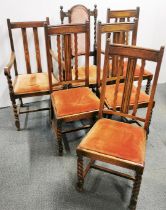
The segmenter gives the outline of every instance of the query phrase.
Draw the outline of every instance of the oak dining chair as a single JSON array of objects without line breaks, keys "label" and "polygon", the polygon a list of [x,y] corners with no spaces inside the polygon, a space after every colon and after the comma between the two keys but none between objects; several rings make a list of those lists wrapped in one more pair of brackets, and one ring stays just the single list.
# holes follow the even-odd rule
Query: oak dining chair
[{"label": "oak dining chair", "polygon": [[[57,137],[58,149],[59,156],[63,154],[63,149],[62,134],[64,134],[91,127],[91,124],[81,126],[81,127],[70,130],[63,130],[63,123],[71,122],[76,121],[83,119],[90,119],[95,117],[98,112],[99,108],[99,100],[89,87],[89,55],[90,51],[89,47],[90,39],[90,34],[89,32],[90,28],[89,22],[82,24],[71,24],[55,26],[45,26],[45,31],[47,51],[47,55],[49,74],[49,79],[51,96],[52,114],[52,126],[55,133]],[[79,64],[77,44],[78,40],[77,38],[80,33],[85,35],[84,46],[85,44],[85,52],[83,56],[84,57],[85,79],[79,78],[78,69]],[[66,89],[57,91],[53,91],[55,86],[52,81],[51,72],[51,65],[52,55],[58,62],[59,84],[63,85]],[[49,40],[51,38],[55,38],[57,41],[57,56],[54,56],[55,54],[51,48]],[[72,65],[72,40],[74,36],[74,44],[73,48],[75,57],[74,58],[76,64]],[[72,71],[76,72],[74,78],[72,76]]]},{"label": "oak dining chair", "polygon": [[[77,163],[77,173],[78,181],[76,186],[78,191],[83,191],[84,180],[87,174],[90,169],[95,169],[126,178],[134,182],[133,186],[129,209],[135,210],[136,206],[145,164],[146,144],[148,136],[148,132],[154,100],[155,93],[161,65],[164,49],[162,46],[159,50],[148,49],[131,46],[121,45],[111,45],[108,40],[106,48],[104,63],[104,69],[100,102],[99,119],[83,139],[77,148],[77,154],[78,158]],[[105,99],[107,78],[109,62],[110,56],[119,56],[122,62],[124,57],[127,59],[127,76],[124,80],[125,86],[122,93],[122,97],[120,109],[117,108],[118,98],[118,92],[120,88],[120,72],[123,67],[123,64],[119,65],[117,78],[114,77],[115,83],[115,90],[113,94],[110,92],[113,96],[113,106],[111,110],[105,109],[104,103]],[[138,105],[138,101],[141,91],[141,86],[143,79],[143,75],[145,68],[146,62],[152,62],[155,66],[154,76],[153,81],[149,95],[149,102],[145,114],[141,116],[137,109]],[[133,109],[129,113],[130,100],[132,92],[132,87],[134,80],[134,72],[136,68],[136,64],[140,59],[141,65],[140,74],[137,87],[135,92]],[[124,118],[129,118],[133,120],[133,124],[130,124],[114,120],[107,119],[103,117],[106,114],[112,114]],[[134,175],[120,172],[103,166],[102,163],[106,163],[130,170],[134,172]],[[84,157],[91,159],[90,160],[84,171],[83,158]]]},{"label": "oak dining chair", "polygon": [[[18,22],[11,22],[10,19],[7,19],[8,30],[11,48],[11,56],[9,64],[4,68],[4,72],[6,76],[8,84],[10,97],[12,103],[15,120],[15,123],[17,130],[20,130],[20,122],[19,115],[21,114],[38,111],[49,110],[49,107],[43,108],[38,109],[22,110],[23,105],[23,98],[38,96],[49,95],[49,89],[48,72],[42,67],[41,52],[41,48],[40,38],[42,33],[44,37],[44,24],[46,21],[49,25],[49,20],[48,18],[44,21],[40,21]],[[16,53],[15,48],[18,42],[18,38],[20,41],[20,35],[22,36],[23,46],[25,58],[25,61],[21,54],[17,53],[21,48],[18,49]],[[36,59],[36,67],[32,68],[31,63],[31,58]],[[32,45],[34,39],[34,48],[33,52],[29,50],[29,45]],[[25,64],[26,68],[22,69],[18,64],[19,63]],[[57,82],[52,74],[53,83]],[[18,98],[21,104],[16,103]],[[17,39],[13,36],[16,35]],[[40,36],[38,35],[40,30]]]}]

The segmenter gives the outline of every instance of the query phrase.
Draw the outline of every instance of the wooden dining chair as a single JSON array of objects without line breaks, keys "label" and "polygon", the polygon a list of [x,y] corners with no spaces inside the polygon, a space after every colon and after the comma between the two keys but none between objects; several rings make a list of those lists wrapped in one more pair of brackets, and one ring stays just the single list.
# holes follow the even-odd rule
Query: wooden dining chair
[{"label": "wooden dining chair", "polygon": [[[49,86],[48,75],[47,71],[43,71],[41,59],[41,56],[39,34],[38,35],[39,30],[43,29],[43,36],[44,34],[44,22],[50,23],[48,18],[44,21],[19,22],[11,22],[10,19],[7,19],[8,30],[11,48],[11,56],[9,64],[4,68],[4,72],[6,76],[8,83],[10,98],[12,103],[15,119],[15,123],[17,130],[20,130],[20,125],[19,114],[38,111],[49,110],[49,107],[40,109],[25,110],[19,109],[24,106],[22,99],[24,98],[44,95],[49,94]],[[16,36],[20,38],[18,34],[20,30],[22,35],[23,45],[25,57],[26,71],[20,69],[18,63],[25,63],[21,56],[15,52],[16,42],[18,41],[14,35],[12,34],[16,32]],[[35,52],[29,51],[28,41],[32,41],[30,43],[31,45],[34,37],[34,46]],[[31,65],[30,58],[34,57],[35,54],[36,60],[36,67],[32,69]],[[21,103],[20,107],[15,103],[18,98]],[[53,83],[57,82],[52,74]],[[14,72],[16,78],[12,78]],[[30,52],[33,54],[30,56]],[[14,66],[14,71],[12,70]]]},{"label": "wooden dining chair", "polygon": [[[140,9],[138,6],[136,9],[124,10],[111,10],[109,7],[107,10],[107,17],[106,19],[107,23],[129,22],[132,23],[137,19],[138,24],[139,23],[139,19]],[[145,91],[148,95],[150,89],[151,81],[153,77],[153,76],[152,72],[148,70],[147,69],[144,73],[143,79],[148,81],[147,82]],[[139,70],[140,66],[138,64],[136,67],[135,75],[135,79],[138,79],[139,74]],[[128,44],[127,41],[128,43],[129,34],[126,34],[126,44]],[[124,72],[124,76],[126,73],[126,69]],[[137,34],[137,31],[136,32]],[[135,44],[136,46],[136,43]]]},{"label": "wooden dining chair", "polygon": [[[109,34],[111,44],[112,43],[118,43],[127,45],[124,43],[125,38],[125,34],[127,34],[131,37],[129,42],[126,44],[129,45],[136,45],[137,31],[138,22],[135,18],[135,22],[129,23],[125,23],[121,22],[117,23],[104,24],[98,23],[97,42],[97,58],[98,62],[97,69],[97,83],[99,88],[98,89],[98,95],[100,95],[100,90],[102,74],[101,67],[101,52],[102,54],[101,47],[102,35],[107,35]],[[105,97],[105,103],[108,109],[112,109],[114,97],[113,98],[114,93],[114,89],[115,85],[113,80],[112,82],[112,77],[116,77],[118,73],[118,67],[119,65],[123,65],[123,67],[119,73],[119,74],[121,78],[119,82],[121,83],[119,87],[119,92],[117,100],[118,101],[117,106],[120,107],[121,102],[122,98],[122,94],[124,87],[124,79],[127,78],[127,61],[125,57],[122,62],[118,57],[119,56],[115,56],[111,58],[110,57],[109,66],[110,66],[109,71],[107,77],[107,85]],[[134,77],[135,85],[133,85],[131,98],[130,103],[131,110],[134,104],[134,97],[136,90],[136,86],[134,86],[138,83],[140,75],[138,73],[139,73],[141,68],[139,63],[137,63],[136,68],[134,72]],[[138,108],[144,108],[148,106],[149,101],[149,97],[145,90],[147,90],[146,89],[140,93],[140,96],[138,102]],[[145,74],[147,70],[144,71],[143,80]],[[137,77],[135,76],[136,74],[135,72],[137,72]],[[111,91],[112,95],[110,93]]]},{"label": "wooden dining chair", "polygon": [[[134,182],[132,192],[129,208],[135,210],[141,183],[141,181],[145,163],[146,143],[148,135],[148,131],[151,117],[151,112],[153,107],[156,88],[164,50],[164,46],[159,49],[161,50],[155,50],[136,47],[123,45],[110,45],[108,41],[106,48],[104,67],[104,72],[100,102],[99,119],[88,133],[83,139],[77,148],[77,154],[78,158],[77,167],[77,173],[78,179],[77,186],[77,190],[82,191],[85,177],[91,168],[106,172],[115,175],[126,178]],[[125,87],[122,94],[123,94],[120,109],[117,109],[118,98],[118,91],[120,87],[119,79],[120,80],[119,72],[121,71],[122,65],[119,65],[118,74],[116,78],[112,78],[116,80],[112,110],[105,109],[104,104],[105,98],[107,77],[109,61],[109,56],[119,56],[122,61],[124,57],[127,58],[127,76],[125,79]],[[155,70],[153,82],[149,96],[149,103],[146,112],[144,116],[137,112],[138,100],[141,92],[141,88],[146,62],[152,62],[155,66]],[[138,85],[135,92],[134,103],[133,109],[129,113],[129,108],[132,91],[132,87],[134,80],[134,72],[136,69],[136,65],[139,60],[141,61],[140,77],[139,78]],[[131,119],[137,124],[130,124],[118,121],[102,118],[106,114],[111,114]],[[107,168],[102,165],[103,162],[131,170],[135,172],[132,176],[126,173],[124,173]],[[90,161],[85,170],[83,166],[83,157],[88,157]],[[100,166],[96,164],[100,162]]]},{"label": "wooden dining chair", "polygon": [[[96,63],[97,65],[96,56],[96,32],[97,14],[98,14],[97,9],[97,5],[94,5],[94,10],[91,11],[91,10],[87,8],[83,5],[78,4],[78,5],[73,6],[71,9],[66,12],[63,11],[63,6],[60,7],[60,12],[61,24],[64,24],[64,20],[66,16],[68,19],[68,23],[75,24],[84,23],[87,21],[88,21],[94,25],[94,27],[93,34],[94,32],[93,39],[93,49],[94,50],[90,51],[90,56],[92,56],[94,61],[93,60],[93,65],[90,65],[89,68],[89,85],[93,87],[96,83]],[[85,49],[84,42],[85,36],[84,34],[79,34],[78,37],[78,55],[81,56],[84,54],[85,54]],[[81,67],[82,68],[78,68],[78,73],[80,77],[84,79],[85,77],[85,69]],[[74,56],[74,51],[73,49],[72,56],[73,58]],[[91,17],[93,17],[93,21],[92,19]]]},{"label": "wooden dining chair", "polygon": [[[88,21],[84,24],[72,24],[56,26],[45,26],[45,31],[47,51],[47,55],[49,74],[49,79],[51,96],[52,112],[52,126],[55,133],[57,137],[58,149],[59,156],[63,154],[62,135],[63,134],[75,131],[82,129],[87,129],[92,125],[85,125],[81,127],[75,129],[69,130],[62,130],[62,123],[70,122],[79,120],[84,119],[89,119],[94,118],[98,112],[99,108],[99,100],[95,94],[88,88],[89,82],[89,55],[90,51],[89,47],[90,39],[90,27]],[[65,90],[54,91],[55,86],[52,81],[51,72],[51,63],[52,55],[56,54],[52,51],[49,40],[50,37],[54,37],[57,41],[58,61],[59,83],[61,85],[65,85]],[[78,57],[78,52],[77,48],[78,36],[81,33],[85,35],[84,46],[85,44],[85,54],[83,55],[85,63],[85,78],[80,80],[78,73],[78,66],[79,62]],[[72,71],[71,54],[72,53],[71,46],[72,42],[71,41],[74,36],[74,44],[75,62],[74,69],[76,77],[72,78]],[[61,56],[64,49],[64,57]],[[52,58],[56,58],[54,55]]]}]

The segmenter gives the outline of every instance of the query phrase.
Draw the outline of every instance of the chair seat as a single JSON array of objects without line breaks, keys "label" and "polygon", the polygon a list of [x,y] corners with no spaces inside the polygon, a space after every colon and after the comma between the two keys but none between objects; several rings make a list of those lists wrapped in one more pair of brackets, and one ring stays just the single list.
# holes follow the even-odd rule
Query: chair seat
[{"label": "chair seat", "polygon": [[[89,67],[89,84],[96,84],[97,78],[97,67],[98,66],[92,65],[90,66]],[[85,67],[78,67],[78,79],[85,79]],[[72,76],[74,80],[75,78],[75,69],[72,70]]]},{"label": "chair seat", "polygon": [[[14,85],[14,90],[15,94],[27,94],[41,92],[45,92],[49,90],[49,86],[48,73],[44,72],[45,73],[39,73],[25,74],[19,75],[15,78]],[[52,74],[52,80],[54,84],[58,82],[54,77]]]},{"label": "chair seat", "polygon": [[[115,85],[107,85],[106,88],[105,99],[108,106],[112,107],[114,103],[114,99],[115,87],[117,85],[113,84]],[[120,107],[122,103],[123,92],[124,88],[124,83],[120,83],[119,86],[116,105],[118,107]],[[149,103],[149,98],[150,100],[149,94],[148,96],[145,92],[141,91],[141,94],[140,92],[138,103],[140,104]],[[132,92],[130,100],[130,104],[131,106],[135,104],[135,98],[137,90],[137,89],[133,84]]]},{"label": "chair seat", "polygon": [[[140,73],[140,65],[137,64],[136,67],[134,74],[134,77],[139,77]],[[144,76],[149,76],[153,77],[153,75],[150,71],[146,70],[144,70],[144,72],[143,76],[146,77]],[[125,61],[124,63],[123,76],[126,76],[127,70],[127,62]],[[110,63],[110,69],[112,69],[112,63]]]},{"label": "chair seat", "polygon": [[137,164],[144,164],[145,155],[146,141],[146,134],[145,130],[141,127],[136,126],[129,124],[124,123],[113,120],[107,119],[101,119],[96,122],[96,123],[88,133],[81,142],[79,146],[76,148],[79,150],[85,150],[91,152],[96,152],[102,155],[107,155],[113,157],[119,158],[123,160],[127,160],[133,162]]},{"label": "chair seat", "polygon": [[75,88],[57,91],[54,91],[51,95],[51,97],[52,103],[58,117],[59,117],[76,114],[92,111],[98,111],[99,109],[99,104],[100,104],[99,100],[95,94],[87,87],[82,87],[78,88]]}]

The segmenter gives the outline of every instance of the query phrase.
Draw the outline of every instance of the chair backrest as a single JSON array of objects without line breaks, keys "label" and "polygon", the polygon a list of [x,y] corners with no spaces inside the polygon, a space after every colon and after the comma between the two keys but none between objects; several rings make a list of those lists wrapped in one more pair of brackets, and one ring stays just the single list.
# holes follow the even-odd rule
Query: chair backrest
[{"label": "chair backrest", "polygon": [[[72,24],[81,23],[85,23],[87,21],[89,21],[89,23],[92,16],[94,19],[94,47],[96,47],[96,33],[97,9],[97,5],[94,5],[94,10],[92,10],[92,11],[84,6],[85,5],[77,4],[79,5],[74,5],[71,9],[66,12],[63,11],[63,6],[60,7],[60,12],[61,24],[65,23],[64,22],[64,18],[66,17],[68,18],[68,22]],[[81,33],[78,37],[78,54],[83,54],[85,51],[84,45],[82,45],[82,40],[85,39],[84,35],[82,34]]]},{"label": "chair backrest", "polygon": [[[38,29],[42,27],[44,31],[44,24],[46,21],[49,25],[49,18],[45,18],[47,19],[44,21],[38,21],[20,22],[11,22],[10,19],[7,19],[7,23],[8,27],[9,36],[11,48],[12,51],[15,52],[15,49],[13,35],[13,30],[21,30],[22,36],[23,44],[25,59],[26,67],[28,75],[29,74],[33,73],[32,72],[30,60],[30,56],[28,44],[27,29],[32,29],[33,32],[35,49],[36,56],[37,70],[39,73],[42,72],[41,56],[40,49]],[[15,59],[14,65],[15,73],[15,75],[18,75],[17,63]],[[44,32],[43,33],[44,35]]]},{"label": "chair backrest", "polygon": [[[46,23],[45,28],[46,45],[47,51],[47,56],[49,75],[50,89],[52,93],[53,87],[51,73],[51,63],[52,59],[51,55],[53,51],[52,50],[50,44],[50,38],[54,36],[56,39],[57,47],[57,56],[56,56],[58,63],[58,79],[60,83],[58,84],[69,84],[74,83],[78,83],[83,82],[87,87],[89,84],[89,58],[90,50],[89,46],[90,40],[90,27],[89,22],[84,23],[86,24],[72,24],[53,26],[48,26]],[[82,79],[82,80],[78,78],[78,49],[77,44],[78,46],[78,40],[77,38],[80,33],[82,33],[85,35],[85,39],[84,43],[85,47],[85,56],[84,54],[85,60],[85,79]],[[74,59],[75,63],[73,67],[72,62],[72,55],[71,57],[72,51],[72,42],[74,45],[73,47],[75,56]],[[72,78],[72,70],[74,70],[75,76],[75,78]]]},{"label": "chair backrest", "polygon": [[106,19],[107,23],[120,22],[133,22],[135,18],[136,19],[139,20],[139,18],[140,8],[138,7],[134,10],[135,9],[129,10],[112,10],[108,8],[107,11],[107,17]]},{"label": "chair backrest", "polygon": [[[148,130],[151,117],[152,109],[154,105],[154,97],[160,70],[160,68],[164,51],[164,47],[161,47],[160,50],[156,50],[141,48],[133,46],[121,45],[112,45],[108,40],[107,42],[105,54],[104,68],[102,85],[101,92],[101,101],[99,115],[101,118],[103,113],[113,114],[139,121],[144,123],[145,130]],[[153,63],[154,77],[153,82],[150,93],[148,97],[148,104],[145,116],[143,116],[137,113],[138,101],[141,96],[140,95],[143,87],[142,86],[143,76],[146,64],[150,63],[148,62]],[[114,77],[115,83],[112,87],[115,87],[112,95],[113,99],[112,109],[107,111],[104,107],[104,103],[107,85],[107,78],[109,59],[110,56],[118,56],[120,61],[118,67],[118,72],[117,77]],[[117,105],[117,100],[120,89],[120,87],[123,83],[119,83],[121,78],[120,75],[121,68],[123,68],[123,60],[125,57],[127,60],[127,76],[124,78],[124,85],[123,94],[121,97],[121,103],[119,107]],[[140,69],[140,73],[138,81],[134,82],[134,74],[137,62],[141,62]],[[135,87],[134,95],[132,95],[133,83]],[[130,107],[131,103],[131,99],[133,101],[132,108]]]},{"label": "chair backrest", "polygon": [[[102,45],[101,40],[102,42],[102,35],[106,35],[106,38],[110,37],[111,43],[123,44],[130,45],[136,45],[137,33],[138,22],[137,19],[133,22],[131,23],[128,22],[124,23],[113,23],[101,24],[101,22],[98,22],[97,31],[97,82],[98,86],[100,86],[101,68],[101,61]],[[116,68],[111,68],[110,71],[112,71],[107,74],[109,75],[116,76],[117,72],[116,73]],[[115,56],[113,60],[112,58],[112,66],[116,67],[117,63],[117,59]],[[130,34],[130,38],[129,40],[129,36]]]}]

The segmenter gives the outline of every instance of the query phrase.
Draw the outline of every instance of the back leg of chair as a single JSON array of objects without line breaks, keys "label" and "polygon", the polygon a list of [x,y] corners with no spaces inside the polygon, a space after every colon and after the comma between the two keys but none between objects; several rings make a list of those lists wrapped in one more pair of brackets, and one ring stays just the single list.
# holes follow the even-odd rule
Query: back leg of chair
[{"label": "back leg of chair", "polygon": [[23,107],[24,107],[23,101],[22,98],[19,98],[20,102],[20,106]]},{"label": "back leg of chair", "polygon": [[77,177],[78,181],[77,179],[76,189],[80,192],[84,191],[83,190],[84,178],[83,172],[84,174],[83,169],[83,159],[82,155],[78,155],[77,164]]},{"label": "back leg of chair", "polygon": [[58,152],[59,156],[62,156],[63,155],[63,151],[62,136],[62,124],[61,120],[57,120],[56,124],[56,128],[57,142],[58,146],[57,144],[58,148]]},{"label": "back leg of chair", "polygon": [[151,83],[152,78],[148,78],[147,81],[145,92],[145,93],[149,95],[149,94]]},{"label": "back leg of chair", "polygon": [[142,170],[140,171],[136,171],[136,175],[133,187],[132,194],[129,207],[130,210],[135,210],[136,208],[138,196],[140,189],[142,179],[142,175],[143,171]]}]

